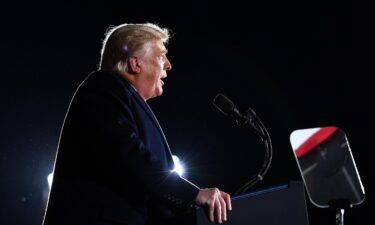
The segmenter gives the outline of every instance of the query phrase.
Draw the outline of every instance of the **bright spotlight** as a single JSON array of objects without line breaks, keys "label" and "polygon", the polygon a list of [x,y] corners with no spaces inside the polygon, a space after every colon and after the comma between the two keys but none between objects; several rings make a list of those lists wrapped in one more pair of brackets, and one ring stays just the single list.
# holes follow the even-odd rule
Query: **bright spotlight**
[{"label": "bright spotlight", "polygon": [[177,173],[181,176],[183,175],[184,170],[182,164],[180,162],[179,158],[177,156],[173,155],[172,156],[174,164],[174,170],[173,168],[172,172],[176,172]]},{"label": "bright spotlight", "polygon": [[47,176],[47,180],[49,187],[50,191],[51,189],[53,178],[53,173],[51,173]]}]

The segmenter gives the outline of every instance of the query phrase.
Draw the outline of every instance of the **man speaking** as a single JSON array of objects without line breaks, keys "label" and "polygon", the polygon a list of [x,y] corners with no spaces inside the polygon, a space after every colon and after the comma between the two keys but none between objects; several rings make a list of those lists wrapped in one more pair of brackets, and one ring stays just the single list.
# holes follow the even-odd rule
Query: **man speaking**
[{"label": "man speaking", "polygon": [[169,36],[168,30],[153,24],[125,24],[112,28],[106,35],[103,45],[99,70],[89,75],[81,84],[74,95],[64,122],[55,163],[54,178],[44,225],[89,225],[124,224],[178,224],[179,215],[188,212],[194,204],[207,207],[209,219],[220,223],[226,220],[227,209],[231,209],[230,195],[215,188],[201,189],[172,171],[174,166],[170,150],[162,130],[155,116],[146,102],[150,98],[160,96],[163,91],[164,80],[172,66],[166,55],[167,50],[164,44],[168,42]]}]

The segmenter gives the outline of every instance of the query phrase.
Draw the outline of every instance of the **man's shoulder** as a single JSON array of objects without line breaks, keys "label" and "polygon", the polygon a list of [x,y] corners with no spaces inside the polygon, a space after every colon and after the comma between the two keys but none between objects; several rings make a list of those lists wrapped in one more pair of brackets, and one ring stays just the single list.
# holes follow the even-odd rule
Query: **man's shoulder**
[{"label": "man's shoulder", "polygon": [[100,71],[95,71],[91,73],[81,82],[73,96],[73,102],[79,102],[94,98],[107,98],[120,100],[123,102],[129,102],[133,98],[131,92],[131,86],[129,82],[125,80],[115,73],[111,73],[98,70]]},{"label": "man's shoulder", "polygon": [[130,83],[123,78],[119,75],[115,73],[108,72],[100,70],[93,72],[89,74],[81,84],[80,87],[81,89],[100,90],[125,90],[130,88]]},{"label": "man's shoulder", "polygon": [[130,86],[129,82],[127,81],[119,75],[118,74],[100,70],[98,70],[89,74],[86,78],[83,83],[84,84],[91,87],[98,87],[96,88],[102,87],[106,87],[108,86],[116,88],[116,87],[121,88],[129,88]]}]

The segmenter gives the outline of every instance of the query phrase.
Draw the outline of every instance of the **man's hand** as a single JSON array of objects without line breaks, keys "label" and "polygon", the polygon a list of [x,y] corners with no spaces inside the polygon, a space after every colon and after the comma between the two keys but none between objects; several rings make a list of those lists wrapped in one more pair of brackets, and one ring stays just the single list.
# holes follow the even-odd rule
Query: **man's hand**
[{"label": "man's hand", "polygon": [[230,195],[226,193],[221,191],[217,188],[210,188],[208,189],[201,189],[198,194],[195,200],[195,203],[202,206],[207,206],[208,208],[208,213],[210,221],[212,222],[216,221],[214,219],[215,217],[217,222],[222,223],[222,220],[226,221],[227,219],[227,209],[232,211]]}]

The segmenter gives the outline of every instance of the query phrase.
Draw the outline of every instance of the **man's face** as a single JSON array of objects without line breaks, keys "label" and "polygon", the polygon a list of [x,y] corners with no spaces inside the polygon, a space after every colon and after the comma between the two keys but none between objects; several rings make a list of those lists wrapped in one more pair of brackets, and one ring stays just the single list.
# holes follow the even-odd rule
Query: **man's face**
[{"label": "man's face", "polygon": [[139,90],[144,98],[147,99],[162,95],[163,88],[164,83],[162,79],[167,77],[166,71],[171,69],[171,64],[166,56],[167,50],[164,45],[162,41],[156,39],[145,44],[145,54],[140,57],[139,56],[139,60],[141,71],[138,75],[138,79],[141,90]]}]

